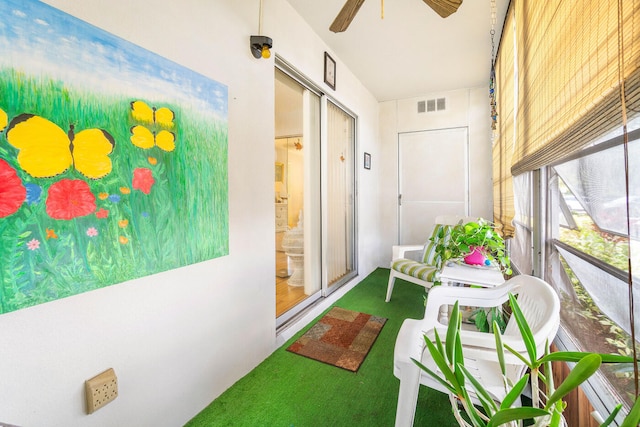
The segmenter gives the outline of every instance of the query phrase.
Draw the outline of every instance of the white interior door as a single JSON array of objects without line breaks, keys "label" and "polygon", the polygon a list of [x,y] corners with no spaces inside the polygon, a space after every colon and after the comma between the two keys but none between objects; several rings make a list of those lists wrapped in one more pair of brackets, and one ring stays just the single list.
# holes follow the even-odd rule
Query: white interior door
[{"label": "white interior door", "polygon": [[404,133],[399,134],[399,191],[398,195],[399,221],[399,244],[421,244],[427,240],[436,216],[446,214],[468,215],[469,198],[468,183],[469,160],[468,155],[468,129],[467,127]]}]

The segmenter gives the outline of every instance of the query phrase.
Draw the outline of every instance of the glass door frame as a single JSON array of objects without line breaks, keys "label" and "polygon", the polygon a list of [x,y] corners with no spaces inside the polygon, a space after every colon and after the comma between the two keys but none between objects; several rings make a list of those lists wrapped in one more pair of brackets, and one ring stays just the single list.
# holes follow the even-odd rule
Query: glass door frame
[{"label": "glass door frame", "polygon": [[[357,158],[358,148],[357,127],[358,123],[356,115],[336,100],[330,97],[317,85],[297,70],[285,60],[276,53],[275,62],[275,68],[294,80],[310,93],[320,97],[320,109],[319,113],[320,127],[319,147],[309,155],[310,161],[305,161],[305,193],[312,197],[305,197],[305,211],[310,210],[310,215],[305,214],[305,227],[309,226],[309,239],[305,238],[304,254],[311,254],[310,262],[305,263],[305,280],[320,280],[320,291],[314,293],[291,309],[276,318],[276,326],[277,330],[293,319],[300,315],[305,309],[338,289],[358,274],[358,177]],[[327,102],[331,102],[353,118],[353,216],[353,271],[332,286],[328,286],[324,260],[326,256],[326,214],[327,180],[326,176],[327,118]],[[310,126],[306,122],[303,127]],[[307,225],[307,217],[310,221]]]}]

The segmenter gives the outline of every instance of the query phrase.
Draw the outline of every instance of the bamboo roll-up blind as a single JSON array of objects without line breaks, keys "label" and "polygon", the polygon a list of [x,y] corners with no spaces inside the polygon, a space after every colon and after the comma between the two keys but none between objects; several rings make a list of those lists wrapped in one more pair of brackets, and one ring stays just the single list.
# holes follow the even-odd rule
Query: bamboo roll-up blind
[{"label": "bamboo roll-up blind", "polygon": [[512,237],[514,233],[512,222],[514,215],[514,201],[511,171],[514,140],[515,97],[514,64],[515,59],[514,40],[514,18],[512,6],[507,14],[503,28],[499,50],[495,61],[496,83],[496,98],[497,110],[499,115],[496,132],[496,137],[493,148],[493,170],[494,220],[497,231],[504,237]]},{"label": "bamboo roll-up blind", "polygon": [[[620,125],[622,114],[619,87],[621,77],[625,82],[627,110],[640,110],[640,0],[623,0],[620,12],[618,0],[515,0],[515,8],[518,80],[519,90],[516,124],[516,143],[512,171],[514,175],[552,163],[576,151],[606,132]],[[623,75],[619,75],[619,60],[624,62]],[[623,46],[620,50],[619,39]]]}]

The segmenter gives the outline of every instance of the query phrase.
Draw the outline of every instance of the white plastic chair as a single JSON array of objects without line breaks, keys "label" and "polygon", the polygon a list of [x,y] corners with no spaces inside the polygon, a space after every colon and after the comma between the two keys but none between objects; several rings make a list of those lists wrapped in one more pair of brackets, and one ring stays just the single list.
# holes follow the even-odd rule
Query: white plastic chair
[{"label": "white plastic chair", "polygon": [[[434,327],[443,341],[446,336],[446,325],[438,319],[441,305],[452,305],[458,300],[460,306],[495,307],[507,301],[509,293],[516,294],[518,303],[531,328],[539,355],[543,355],[547,340],[551,343],[557,333],[560,317],[560,303],[557,295],[550,285],[538,278],[526,275],[519,275],[494,288],[438,287],[431,289],[428,296],[424,320],[406,319],[397,336],[394,353],[394,374],[400,381],[395,427],[412,427],[420,384],[447,393],[449,392],[428,374],[420,369],[410,358],[418,360],[435,372],[439,372],[424,342],[424,334],[433,339]],[[501,402],[506,393],[496,353],[494,334],[462,329],[460,334],[465,360],[465,367],[476,373],[475,377],[489,391],[496,402]],[[525,356],[526,349],[517,325],[513,316],[508,322],[502,341]],[[504,352],[508,378],[515,383],[524,375],[527,366],[509,352]]]},{"label": "white plastic chair", "polygon": [[[423,286],[428,289],[432,287],[433,283],[437,276],[438,271],[436,266],[437,260],[437,256],[435,250],[436,243],[428,239],[426,243],[422,245],[396,245],[392,247],[392,260],[390,266],[390,273],[387,292],[385,301],[389,303],[396,278],[400,278],[413,283]],[[478,217],[470,217],[455,215],[443,215],[436,217],[435,222],[429,237],[436,237],[440,230],[444,230],[444,240],[448,237],[450,228],[460,222],[465,223],[478,220]]]}]

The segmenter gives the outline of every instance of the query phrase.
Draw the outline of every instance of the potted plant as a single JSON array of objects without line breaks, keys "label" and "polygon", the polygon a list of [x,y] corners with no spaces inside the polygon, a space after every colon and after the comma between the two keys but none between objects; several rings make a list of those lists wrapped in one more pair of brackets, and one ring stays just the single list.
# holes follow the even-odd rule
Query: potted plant
[{"label": "potted plant", "polygon": [[[465,223],[461,222],[449,228],[442,228],[437,235],[430,239],[436,243],[435,249],[436,255],[436,267],[440,270],[450,260],[458,260],[462,261],[467,257],[475,253],[481,253],[483,259],[475,264],[493,265],[498,267],[504,275],[512,275],[510,259],[506,250],[504,239],[496,232],[494,224],[481,218],[475,221]],[[465,309],[467,321],[472,321],[481,332],[492,332],[493,321],[497,321],[501,331],[507,326],[503,311],[499,307],[488,310],[469,308]],[[433,283],[439,285],[439,279]]]},{"label": "potted plant", "polygon": [[512,274],[510,259],[505,248],[504,240],[495,230],[494,224],[484,219],[480,219],[476,222],[460,223],[451,227],[448,238],[444,235],[448,230],[441,230],[442,235],[431,238],[437,242],[435,249],[440,263],[439,267],[443,266],[449,259],[463,259],[468,256],[473,256],[475,252],[479,252],[486,260],[487,265],[493,264],[499,267],[504,274],[508,275]]},{"label": "potted plant", "polygon": [[[601,363],[634,363],[633,357],[585,352],[549,352],[548,343],[544,356],[537,355],[531,330],[513,295],[509,295],[512,312],[527,348],[527,358],[503,343],[497,324],[493,328],[496,341],[496,359],[505,375],[504,354],[506,350],[522,360],[531,371],[514,385],[504,376],[506,396],[500,405],[496,404],[486,390],[464,366],[463,348],[459,336],[461,325],[461,317],[457,301],[454,306],[448,327],[445,343],[435,330],[435,343],[424,335],[427,348],[442,374],[434,372],[415,359],[412,359],[419,367],[446,387],[449,391],[452,409],[460,426],[467,427],[518,426],[522,420],[534,419],[534,427],[558,427],[567,425],[563,415],[566,405],[561,399],[581,384],[597,371]],[[575,366],[565,380],[559,385],[554,385],[551,361],[577,362]],[[620,427],[637,427],[640,422],[640,399],[638,397]],[[512,407],[525,388],[528,381],[530,383],[532,394],[531,406]],[[623,404],[619,404],[603,423],[601,427],[609,426],[621,409]],[[482,405],[482,411],[473,405],[470,398],[470,389],[475,393]],[[539,384],[544,384],[545,399],[540,399]],[[467,420],[460,415],[463,411],[467,414]]]}]

